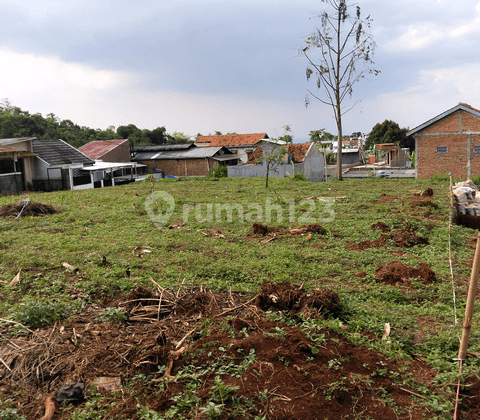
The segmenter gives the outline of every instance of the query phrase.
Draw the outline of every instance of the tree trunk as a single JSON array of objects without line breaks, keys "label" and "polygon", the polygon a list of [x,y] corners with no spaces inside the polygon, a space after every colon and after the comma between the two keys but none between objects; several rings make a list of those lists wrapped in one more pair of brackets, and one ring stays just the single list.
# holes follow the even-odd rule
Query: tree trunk
[{"label": "tree trunk", "polygon": [[338,10],[338,17],[337,40],[337,65],[335,71],[335,98],[336,104],[335,111],[336,113],[335,118],[337,123],[338,137],[337,160],[336,176],[338,180],[342,180],[342,138],[343,140],[342,131],[342,118],[340,92],[340,85],[341,45],[341,39],[340,35],[341,31],[341,22],[342,20],[340,8]]},{"label": "tree trunk", "polygon": [[337,179],[341,180],[342,178],[342,129],[341,116],[339,116],[340,120],[337,122],[338,136],[337,160],[336,175]]}]

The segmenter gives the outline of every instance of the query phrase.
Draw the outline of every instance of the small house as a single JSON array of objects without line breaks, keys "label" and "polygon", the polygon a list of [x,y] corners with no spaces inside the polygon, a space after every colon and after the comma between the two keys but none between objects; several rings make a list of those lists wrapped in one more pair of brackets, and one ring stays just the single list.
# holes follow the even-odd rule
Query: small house
[{"label": "small house", "polygon": [[209,146],[205,147],[197,147],[192,143],[188,144],[153,146],[134,146],[134,153],[132,161],[146,165],[150,173],[162,172],[164,176],[184,177],[193,176],[206,176],[212,167],[218,164],[227,165],[236,165],[238,161],[238,156],[226,148]]},{"label": "small house", "polygon": [[76,187],[90,182],[90,177],[86,174],[79,171],[84,167],[93,165],[94,161],[66,142],[60,139],[54,140],[39,140],[35,139],[32,143],[33,152],[37,155],[34,160],[34,174],[33,184],[35,190],[43,190],[47,191],[77,189]]},{"label": "small house", "polygon": [[0,194],[14,194],[22,192],[32,185],[34,170],[33,159],[35,155],[32,151],[32,141],[36,138],[32,137],[20,138],[0,139]]},{"label": "small house", "polygon": [[376,144],[375,146],[380,153],[384,155],[385,163],[387,166],[400,168],[402,167],[406,167],[408,159],[408,157],[404,150],[397,144],[391,143],[384,143],[382,144]]},{"label": "small house", "polygon": [[453,176],[462,179],[476,175],[480,175],[480,111],[464,103],[459,104],[423,123],[408,132],[406,136],[413,136],[415,140],[416,162],[417,178],[428,178],[437,174],[451,172]]}]

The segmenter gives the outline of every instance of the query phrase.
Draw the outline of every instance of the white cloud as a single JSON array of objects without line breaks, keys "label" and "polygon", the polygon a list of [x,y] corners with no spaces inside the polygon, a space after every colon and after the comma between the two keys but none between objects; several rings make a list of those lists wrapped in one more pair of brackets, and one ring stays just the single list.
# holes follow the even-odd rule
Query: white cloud
[{"label": "white cloud", "polygon": [[388,43],[387,48],[395,50],[401,50],[412,51],[424,49],[437,42],[452,40],[456,40],[462,37],[473,34],[480,33],[480,2],[475,6],[476,16],[470,20],[460,22],[456,21],[449,26],[440,25],[434,22],[425,21],[422,23],[414,24],[404,27],[403,34]]},{"label": "white cloud", "polygon": [[480,71],[480,64],[470,64],[470,65],[421,71],[420,82],[404,91],[383,93],[372,99],[364,102],[363,106],[366,111],[362,115],[363,123],[371,128],[376,123],[388,119],[396,121],[402,127],[413,128],[417,126],[462,102],[467,103],[476,108],[480,107],[480,82],[477,75]]},{"label": "white cloud", "polygon": [[0,68],[0,91],[10,91],[15,94],[12,88],[26,92],[56,90],[65,90],[70,91],[78,89],[95,90],[107,90],[117,87],[126,81],[127,75],[120,72],[93,69],[83,65],[64,62],[57,58],[53,57],[38,56],[31,54],[21,54],[6,50],[0,50],[0,62],[4,63]]}]

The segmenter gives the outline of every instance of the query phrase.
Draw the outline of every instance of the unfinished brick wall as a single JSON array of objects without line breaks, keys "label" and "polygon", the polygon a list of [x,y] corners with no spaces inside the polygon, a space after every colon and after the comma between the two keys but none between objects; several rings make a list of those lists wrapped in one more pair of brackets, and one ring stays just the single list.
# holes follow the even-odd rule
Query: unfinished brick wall
[{"label": "unfinished brick wall", "polygon": [[[475,146],[480,146],[480,118],[462,110],[459,110],[418,132],[414,135],[416,142],[417,178],[427,178],[440,173],[447,173],[452,172],[453,176],[463,179],[470,176],[480,175],[480,147],[475,153]],[[439,153],[437,147],[446,147],[446,153]]]},{"label": "unfinished brick wall", "polygon": [[138,163],[146,164],[151,170],[148,172],[153,172],[153,169],[159,170],[164,172],[164,175],[181,176],[206,176],[209,170],[218,163],[216,160],[202,158],[200,159],[167,160],[143,161]]}]

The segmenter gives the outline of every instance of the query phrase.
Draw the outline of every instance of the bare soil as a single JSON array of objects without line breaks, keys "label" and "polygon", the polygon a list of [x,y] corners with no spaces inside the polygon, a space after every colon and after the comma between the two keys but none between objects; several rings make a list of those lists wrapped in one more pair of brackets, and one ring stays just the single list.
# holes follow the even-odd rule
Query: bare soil
[{"label": "bare soil", "polygon": [[386,266],[380,267],[375,271],[375,275],[379,281],[389,285],[401,284],[411,286],[411,279],[419,278],[423,284],[429,285],[437,281],[435,273],[427,264],[421,263],[418,268],[414,268],[408,265],[398,261],[392,261]]},{"label": "bare soil", "polygon": [[[348,242],[345,244],[352,250],[362,251],[371,248],[379,248],[385,246],[388,241],[393,241],[393,245],[400,248],[410,248],[417,245],[426,245],[429,243],[428,238],[417,235],[414,227],[410,223],[406,223],[404,226],[394,229],[390,234],[384,233],[378,239],[371,241],[362,241],[358,243]],[[382,222],[379,222],[371,226],[372,229],[378,229],[384,232],[389,232],[390,228]]]},{"label": "bare soil", "polygon": [[[187,378],[178,372],[190,366],[204,369],[196,375],[201,384],[195,393],[199,399],[196,410],[186,417],[199,419],[208,418],[199,410],[208,403],[219,378],[234,390],[235,398],[248,398],[252,404],[236,415],[232,398],[225,401],[220,419],[253,418],[258,415],[267,419],[310,419],[327,418],[414,419],[435,418],[435,414],[418,403],[425,398],[400,379],[410,375],[431,390],[436,373],[421,361],[413,360],[403,366],[370,349],[354,344],[343,334],[330,328],[302,330],[300,314],[307,314],[309,318],[342,317],[342,305],[335,293],[327,289],[318,289],[308,294],[300,285],[264,283],[260,292],[252,297],[229,291],[215,293],[193,287],[187,291],[184,284],[176,293],[158,287],[155,291],[137,286],[129,296],[120,296],[107,306],[122,308],[129,318],[124,321],[107,322],[101,319],[102,307],[92,307],[69,320],[38,328],[25,335],[13,334],[12,326],[0,326],[2,337],[0,377],[0,392],[4,398],[13,398],[22,415],[32,419],[43,416],[47,396],[55,398],[62,386],[82,380],[87,390],[95,382],[102,382],[106,378],[120,378],[121,392],[111,394],[103,388],[97,388],[105,397],[106,418],[140,419],[138,406],[142,405],[163,414],[175,404],[172,398],[187,390]],[[469,387],[463,388],[459,419],[477,419],[480,414],[480,383],[478,379],[468,379]],[[239,366],[246,356],[253,353],[254,358],[241,375],[220,374],[210,366]],[[62,407],[58,402],[53,419],[67,419],[75,406]],[[162,366],[169,366],[172,379],[168,379],[158,369]],[[347,333],[348,325],[340,324]],[[163,392],[158,386],[163,382]]]}]

